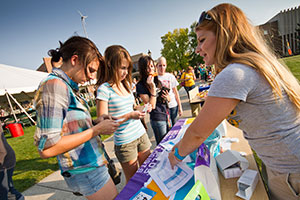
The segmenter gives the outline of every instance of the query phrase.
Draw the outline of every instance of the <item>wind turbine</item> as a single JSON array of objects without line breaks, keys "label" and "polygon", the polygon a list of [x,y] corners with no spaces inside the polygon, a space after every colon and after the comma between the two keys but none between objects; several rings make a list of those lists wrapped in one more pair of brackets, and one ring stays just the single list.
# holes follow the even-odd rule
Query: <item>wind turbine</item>
[{"label": "wind turbine", "polygon": [[[81,15],[83,14],[78,10],[78,14],[79,13],[81,17],[81,21],[84,31],[86,38],[88,38],[87,32],[85,26],[86,22],[85,24],[85,20],[88,16]],[[92,98],[87,88],[87,86],[85,89],[88,94],[90,99],[92,99]],[[91,83],[92,82],[88,81],[87,85],[91,85]],[[91,100],[92,106],[94,106],[93,100],[92,102]]]},{"label": "wind turbine", "polygon": [[81,17],[81,21],[84,31],[86,38],[88,38],[87,32],[85,26],[86,22],[85,24],[85,20],[88,16],[81,15],[83,14],[78,10],[78,14],[79,13]]}]

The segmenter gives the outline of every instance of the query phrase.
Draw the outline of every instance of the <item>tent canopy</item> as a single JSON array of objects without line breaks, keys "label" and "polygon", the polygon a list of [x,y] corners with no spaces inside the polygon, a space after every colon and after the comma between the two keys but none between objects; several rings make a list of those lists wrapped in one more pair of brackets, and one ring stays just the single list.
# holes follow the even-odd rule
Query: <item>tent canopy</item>
[{"label": "tent canopy", "polygon": [[0,76],[1,74],[0,83],[0,105],[7,105],[6,91],[14,96],[14,98],[18,100],[19,102],[26,101],[30,101],[34,96],[34,94],[40,83],[42,79],[44,79],[48,74],[48,73],[32,70],[20,68],[2,64],[0,64]]},{"label": "tent canopy", "polygon": [[23,92],[27,93],[34,92],[37,88],[41,80],[45,78],[48,74],[48,73],[32,70],[20,68],[2,64],[0,64],[0,73],[1,77],[0,82],[0,96],[1,96],[5,95],[6,91],[11,94],[17,94]]}]

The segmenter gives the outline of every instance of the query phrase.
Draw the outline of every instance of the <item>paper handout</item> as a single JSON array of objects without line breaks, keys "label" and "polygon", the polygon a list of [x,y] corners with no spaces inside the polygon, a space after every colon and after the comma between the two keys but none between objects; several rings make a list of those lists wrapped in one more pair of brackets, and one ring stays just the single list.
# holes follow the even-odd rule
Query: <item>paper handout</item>
[{"label": "paper handout", "polygon": [[174,193],[179,189],[186,184],[186,182],[192,178],[193,174],[193,170],[186,165],[186,164],[182,162],[178,164],[172,169],[168,158],[168,153],[167,151],[163,151],[159,158],[159,163],[156,167],[151,169],[149,173],[151,177],[159,187],[165,196],[167,197]]}]

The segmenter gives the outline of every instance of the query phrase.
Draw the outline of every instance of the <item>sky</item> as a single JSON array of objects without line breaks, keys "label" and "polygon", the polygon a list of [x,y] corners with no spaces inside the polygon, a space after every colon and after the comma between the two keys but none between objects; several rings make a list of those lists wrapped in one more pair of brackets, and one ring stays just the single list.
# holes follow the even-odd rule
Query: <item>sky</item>
[{"label": "sky", "polygon": [[150,50],[154,59],[159,58],[162,47],[161,37],[170,31],[179,28],[189,28],[192,23],[197,21],[202,11],[207,10],[221,3],[231,3],[242,9],[246,14],[249,20],[255,25],[263,24],[277,14],[282,10],[296,7],[300,5],[299,0],[233,0],[229,1],[213,0],[111,0],[53,0],[49,1],[43,0],[0,0],[0,64],[4,64],[24,68],[36,70],[43,62],[42,57],[48,57],[47,51],[59,47],[59,41],[64,41],[73,35],[85,36],[78,11],[87,16],[85,25],[89,39],[95,43],[102,54],[108,46],[117,44],[125,47],[131,55],[142,53],[146,53]]}]

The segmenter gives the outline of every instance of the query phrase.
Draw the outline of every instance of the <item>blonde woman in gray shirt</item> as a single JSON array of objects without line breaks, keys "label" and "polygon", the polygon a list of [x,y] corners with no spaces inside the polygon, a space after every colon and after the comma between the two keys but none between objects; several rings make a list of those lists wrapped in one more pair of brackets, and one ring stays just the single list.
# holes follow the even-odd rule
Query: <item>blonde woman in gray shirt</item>
[{"label": "blonde woman in gray shirt", "polygon": [[242,130],[251,147],[263,161],[267,168],[268,184],[271,199],[299,199],[300,187],[300,87],[297,80],[286,67],[281,64],[269,49],[256,28],[249,23],[244,13],[234,5],[228,4],[220,4],[208,11],[202,13],[196,27],[198,45],[196,50],[203,58],[206,65],[216,65],[218,74],[211,86],[204,106],[197,117],[187,130],[181,141],[175,145],[168,157],[172,166],[178,163],[187,155],[199,147],[225,117],[232,124]]}]

